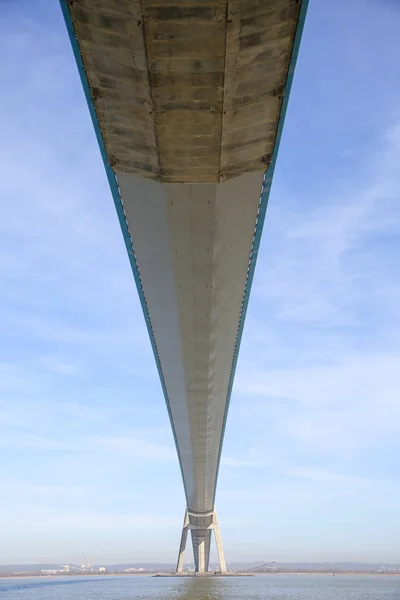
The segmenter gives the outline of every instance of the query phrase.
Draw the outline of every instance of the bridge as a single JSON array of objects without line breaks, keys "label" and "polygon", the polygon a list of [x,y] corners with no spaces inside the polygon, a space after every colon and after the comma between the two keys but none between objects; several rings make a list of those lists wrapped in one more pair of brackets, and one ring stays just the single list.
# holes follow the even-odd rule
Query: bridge
[{"label": "bridge", "polygon": [[212,530],[215,536],[221,572],[227,571],[215,509],[216,488],[225,426],[252,279],[307,6],[305,0],[60,0],[61,6],[99,144],[145,318],[172,427],[186,496],[186,508],[177,568],[181,572],[188,533],[190,529],[196,572],[208,571]]}]

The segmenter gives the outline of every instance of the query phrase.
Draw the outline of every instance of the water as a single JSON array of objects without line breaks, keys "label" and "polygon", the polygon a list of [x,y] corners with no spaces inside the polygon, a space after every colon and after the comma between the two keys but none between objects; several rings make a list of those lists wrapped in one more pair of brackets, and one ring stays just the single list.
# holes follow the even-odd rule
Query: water
[{"label": "water", "polygon": [[400,600],[400,577],[390,576],[368,576],[280,575],[262,576],[235,578],[190,578],[186,579],[139,577],[85,577],[52,578],[0,579],[0,600]]}]

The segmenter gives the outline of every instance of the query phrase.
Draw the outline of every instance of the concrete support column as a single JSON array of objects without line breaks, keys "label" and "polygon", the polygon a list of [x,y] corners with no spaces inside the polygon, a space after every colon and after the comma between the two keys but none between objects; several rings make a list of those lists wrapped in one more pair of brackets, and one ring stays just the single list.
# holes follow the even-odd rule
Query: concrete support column
[{"label": "concrete support column", "polygon": [[211,529],[198,528],[195,526],[191,527],[191,531],[195,568],[196,573],[203,573],[208,572],[211,540]]},{"label": "concrete support column", "polygon": [[177,573],[181,573],[183,569],[184,557],[186,546],[189,527],[189,518],[188,511],[186,508],[185,514],[182,532],[179,552],[177,566],[177,570],[176,568]]},{"label": "concrete support column", "polygon": [[214,530],[217,551],[220,569],[221,574],[227,571],[216,512],[212,511],[204,514],[194,513],[186,509],[177,564],[177,573],[181,573],[183,569],[184,555],[186,547],[188,532],[190,528],[191,533],[195,568],[195,573],[204,573],[208,572],[209,566],[211,539],[212,530]]},{"label": "concrete support column", "polygon": [[210,511],[205,513],[200,513],[194,512],[189,509],[188,513],[189,515],[190,525],[189,527],[191,531],[193,551],[195,564],[195,569],[197,573],[204,573],[208,571],[210,551],[211,537],[213,517],[214,511]]},{"label": "concrete support column", "polygon": [[219,526],[216,513],[214,510],[213,522],[213,526],[216,545],[219,563],[221,573],[227,572],[225,559],[222,544]]},{"label": "concrete support column", "polygon": [[202,573],[206,572],[205,571],[205,540],[202,536],[199,540],[197,548],[197,572]]}]

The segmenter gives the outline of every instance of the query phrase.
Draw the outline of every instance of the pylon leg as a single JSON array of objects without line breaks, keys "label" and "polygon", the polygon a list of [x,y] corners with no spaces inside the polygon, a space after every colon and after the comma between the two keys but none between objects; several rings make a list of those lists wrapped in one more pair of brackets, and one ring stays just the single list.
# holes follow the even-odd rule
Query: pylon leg
[{"label": "pylon leg", "polygon": [[189,518],[188,511],[186,508],[183,526],[180,546],[177,564],[176,572],[181,573],[183,569],[184,557],[186,546],[189,527]]},{"label": "pylon leg", "polygon": [[214,530],[215,539],[220,569],[221,574],[227,572],[220,532],[217,516],[215,511],[211,511],[207,513],[195,513],[186,509],[182,533],[176,572],[181,573],[183,569],[184,557],[187,541],[188,531],[191,530],[192,543],[196,573],[206,573],[209,568],[211,538],[212,530]]},{"label": "pylon leg", "polygon": [[219,563],[220,568],[220,572],[223,573],[227,571],[223,548],[221,538],[219,526],[216,513],[214,510],[213,521],[213,526],[216,545]]}]

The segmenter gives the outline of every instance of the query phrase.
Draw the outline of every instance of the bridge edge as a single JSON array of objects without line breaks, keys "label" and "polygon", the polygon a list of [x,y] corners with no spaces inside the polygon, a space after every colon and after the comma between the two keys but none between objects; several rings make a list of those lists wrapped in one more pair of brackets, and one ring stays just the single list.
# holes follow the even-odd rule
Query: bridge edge
[{"label": "bridge edge", "polygon": [[145,297],[132,241],[116,176],[109,162],[95,106],[91,95],[90,88],[72,17],[68,5],[68,0],[58,0],[67,30],[84,93],[91,118],[110,189],[113,199],[133,275],[137,289],[157,368],[172,430],[186,499],[188,502],[182,464],[178,446],[175,428],[170,407],[168,395],[159,357],[158,352]]},{"label": "bridge edge", "polygon": [[301,4],[292,49],[281,108],[271,162],[265,172],[260,197],[260,201],[252,247],[249,258],[249,263],[237,335],[228,389],[217,467],[217,475],[213,501],[214,506],[215,501],[223,443],[236,369],[250,295],[264,223],[276,164],[287,110],[297,61],[309,2],[309,0],[300,0]]}]

